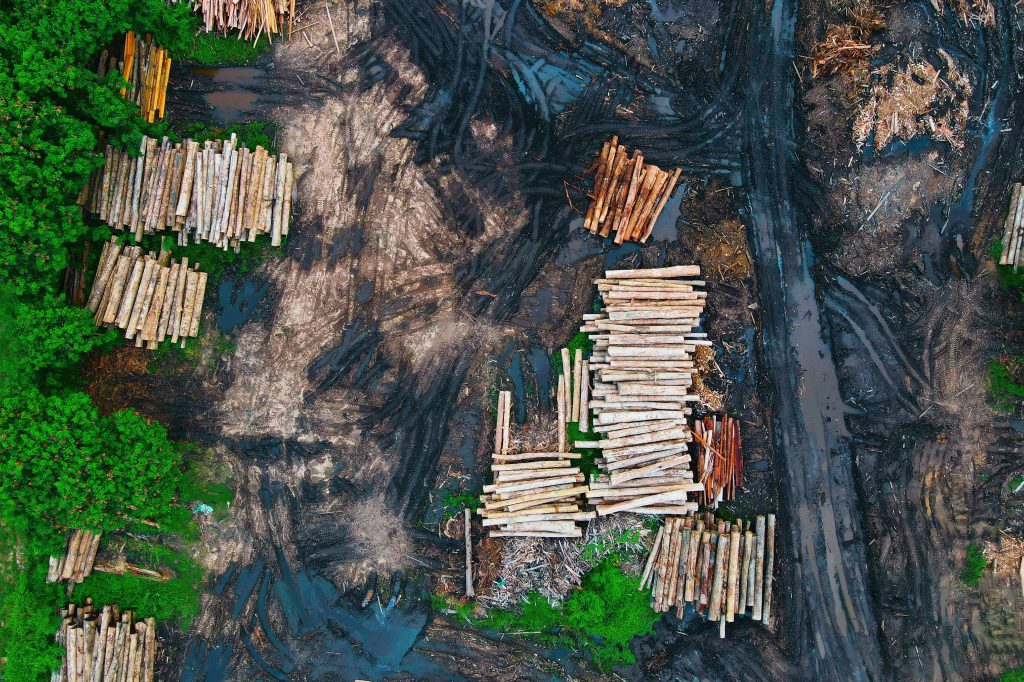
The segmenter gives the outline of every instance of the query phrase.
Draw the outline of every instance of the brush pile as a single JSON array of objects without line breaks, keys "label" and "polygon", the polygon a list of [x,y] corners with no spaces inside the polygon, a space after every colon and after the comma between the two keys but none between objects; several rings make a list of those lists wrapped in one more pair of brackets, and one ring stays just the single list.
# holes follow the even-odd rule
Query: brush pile
[{"label": "brush pile", "polygon": [[698,479],[704,486],[700,502],[716,510],[720,502],[734,500],[736,488],[742,487],[743,461],[739,421],[726,415],[721,418],[708,416],[695,422],[694,435],[698,443],[697,468]]},{"label": "brush pile", "polygon": [[135,622],[131,611],[119,612],[117,606],[105,606],[100,613],[96,613],[89,599],[84,607],[71,603],[61,610],[61,624],[56,636],[57,644],[64,649],[60,670],[51,674],[51,682],[94,682],[105,681],[128,682],[153,682],[157,646],[155,618],[149,618],[142,622]]},{"label": "brush pile", "polygon": [[1001,241],[1002,247],[999,264],[1017,268],[1021,262],[1021,257],[1024,245],[1024,194],[1021,183],[1015,183],[1012,187],[1009,207],[1004,224],[1004,228]]},{"label": "brush pile", "polygon": [[185,338],[197,336],[206,289],[207,273],[198,271],[198,263],[190,269],[187,257],[173,262],[168,251],[144,254],[140,246],[123,246],[112,237],[103,247],[94,282],[87,304],[96,324],[125,330],[125,338],[134,339],[136,347],[154,349],[169,336],[172,343],[185,344]]},{"label": "brush pile", "polygon": [[[528,537],[581,538],[583,533],[576,522],[594,518],[594,512],[584,512],[581,507],[582,495],[586,490],[585,479],[579,468],[571,465],[571,460],[580,458],[579,454],[567,452],[561,444],[556,452],[530,452],[509,454],[510,421],[512,397],[510,391],[499,392],[492,471],[495,482],[484,486],[483,505],[480,510],[484,527],[490,528],[489,537]],[[565,392],[559,392],[559,415],[566,415]]]},{"label": "brush pile", "polygon": [[46,582],[51,583],[65,581],[72,584],[81,582],[92,573],[100,543],[101,533],[93,533],[89,531],[75,530],[70,535],[67,543],[65,553],[59,558],[51,556],[49,560],[49,567]]},{"label": "brush pile", "polygon": [[814,48],[810,57],[812,78],[819,76],[827,76],[837,73],[849,73],[867,68],[869,59],[879,51],[881,45],[871,45],[869,39],[872,34],[885,28],[886,24],[884,17],[871,0],[856,0],[847,10],[847,23],[829,25],[824,37]]},{"label": "brush pile", "polygon": [[253,242],[259,234],[270,234],[272,246],[280,245],[282,235],[288,235],[294,184],[294,169],[286,154],[271,155],[260,145],[253,151],[237,143],[233,133],[229,140],[198,142],[189,139],[174,145],[166,137],[160,142],[153,138],[143,137],[137,156],[107,145],[104,166],[95,172],[79,197],[79,204],[111,227],[133,231],[136,239],[169,228],[178,233],[178,244],[184,246],[191,241],[212,243],[226,250],[230,246],[237,252],[242,241]]},{"label": "brush pile", "polygon": [[753,620],[769,622],[772,596],[771,589],[774,564],[775,515],[757,516],[752,528],[749,522],[718,520],[709,513],[701,517],[695,516],[669,517],[659,531],[644,571],[640,588],[652,586],[652,608],[659,612],[674,610],[681,619],[688,603],[699,613],[706,613],[709,620],[720,623],[720,636],[724,638],[726,622],[734,622],[736,616],[748,613]]},{"label": "brush pile", "polygon": [[618,244],[624,241],[646,242],[678,181],[682,169],[664,171],[652,164],[645,164],[642,152],[636,150],[631,157],[625,146],[619,144],[617,135],[604,145],[597,160],[592,202],[589,207],[584,222],[584,228],[604,238],[615,232],[614,242]]},{"label": "brush pile", "polygon": [[585,315],[581,331],[589,334],[595,345],[588,366],[594,377],[589,406],[595,415],[592,430],[605,436],[601,440],[576,442],[576,448],[598,448],[603,455],[595,461],[602,473],[591,484],[587,494],[600,516],[624,511],[646,514],[684,514],[696,510],[696,503],[688,501],[688,494],[704,491],[704,484],[694,482],[687,450],[693,436],[687,424],[688,405],[700,399],[691,392],[694,369],[693,353],[699,345],[711,345],[705,333],[698,331],[706,296],[697,266],[680,266],[642,270],[612,270],[596,281],[604,303],[599,313]]},{"label": "brush pile", "polygon": [[171,60],[166,50],[154,45],[152,38],[149,34],[140,39],[134,32],[128,31],[125,37],[121,60],[104,50],[101,54],[97,71],[98,75],[103,76],[116,70],[128,81],[128,85],[120,89],[121,96],[139,105],[141,114],[146,121],[152,123],[157,119],[163,120],[164,116]]},{"label": "brush pile", "polygon": [[237,29],[241,39],[255,42],[262,35],[266,35],[270,41],[274,35],[285,32],[285,23],[290,38],[292,21],[295,13],[295,0],[190,0],[191,6],[202,15],[206,32],[216,31],[225,34],[230,30]]}]

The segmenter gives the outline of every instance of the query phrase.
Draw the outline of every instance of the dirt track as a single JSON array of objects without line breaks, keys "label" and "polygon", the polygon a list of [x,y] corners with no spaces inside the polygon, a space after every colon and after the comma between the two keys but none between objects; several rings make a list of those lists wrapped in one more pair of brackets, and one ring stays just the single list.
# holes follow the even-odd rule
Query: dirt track
[{"label": "dirt track", "polygon": [[[661,67],[657,49],[572,42],[572,30],[542,17],[530,3],[387,2],[332,5],[333,36],[321,4],[304,6],[312,28],[276,50],[253,83],[254,107],[282,125],[279,144],[301,167],[299,212],[285,258],[263,267],[257,278],[270,286],[255,318],[235,331],[237,349],[204,383],[204,410],[180,420],[186,433],[213,441],[233,465],[241,489],[232,525],[207,529],[208,563],[219,577],[192,632],[165,664],[170,672],[184,659],[184,680],[376,678],[386,675],[438,679],[542,679],[551,673],[530,647],[491,640],[427,618],[410,600],[430,592],[421,575],[440,570],[448,545],[413,524],[453,463],[471,470],[484,433],[480,416],[499,356],[513,348],[545,358],[591,303],[580,283],[624,256],[628,265],[661,263],[674,252],[665,244],[600,254],[571,237],[569,200],[582,201],[575,179],[606,135],[615,132],[653,161],[734,183],[757,256],[760,389],[773,417],[782,539],[775,631],[742,624],[723,645],[709,629],[694,625],[684,636],[668,625],[639,644],[645,665],[625,672],[632,678],[803,679],[971,678],[989,645],[981,635],[966,637],[951,545],[964,542],[965,490],[949,472],[967,467],[974,452],[1015,448],[1012,436],[993,437],[992,416],[970,389],[993,349],[971,329],[989,328],[994,286],[983,274],[956,280],[949,257],[969,276],[978,258],[957,245],[974,243],[972,214],[992,221],[1009,165],[1020,162],[1019,125],[946,167],[973,187],[969,200],[947,206],[954,229],[928,221],[908,249],[932,259],[930,267],[854,277],[827,260],[854,234],[831,235],[821,225],[837,219],[807,168],[797,75],[796,1],[721,3],[714,12],[701,3],[676,2],[676,19],[622,14],[620,29],[671,47],[683,25],[698,25],[683,54],[690,70]],[[1009,10],[1001,4],[998,37],[977,55],[979,70],[995,83],[1014,58]],[[202,111],[205,94],[234,86],[183,72],[169,98],[173,115]],[[561,660],[557,674],[593,675]],[[367,586],[382,586],[361,609]],[[549,291],[557,302],[532,310]]]}]

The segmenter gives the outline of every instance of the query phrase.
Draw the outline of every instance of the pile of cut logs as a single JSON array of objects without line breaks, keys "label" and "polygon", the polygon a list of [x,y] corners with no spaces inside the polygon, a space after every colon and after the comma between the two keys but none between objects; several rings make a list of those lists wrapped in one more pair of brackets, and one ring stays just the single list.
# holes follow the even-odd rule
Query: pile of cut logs
[{"label": "pile of cut logs", "polygon": [[74,530],[70,535],[67,543],[65,553],[59,558],[51,556],[49,560],[49,566],[47,578],[48,583],[67,581],[71,583],[80,583],[92,573],[100,543],[101,533],[94,533],[82,530]]},{"label": "pile of cut logs", "polygon": [[[509,447],[512,394],[503,390],[499,394],[492,469],[494,480],[493,484],[484,486],[483,504],[480,510],[484,526],[490,528],[489,537],[531,537],[576,538],[582,537],[582,532],[575,522],[593,519],[595,513],[582,511],[582,495],[587,489],[580,468],[571,465],[571,460],[580,458],[579,454],[567,452],[563,444],[554,452],[529,452],[510,454]],[[559,415],[569,412],[565,399],[566,392],[559,392]]]},{"label": "pile of cut logs", "polygon": [[721,501],[730,501],[734,499],[736,489],[742,486],[743,462],[739,421],[726,415],[721,418],[708,416],[696,421],[693,431],[698,444],[697,469],[698,480],[704,485],[701,502],[715,509]]},{"label": "pile of cut logs", "polygon": [[701,517],[696,516],[668,517],[658,533],[643,574],[640,589],[652,586],[652,606],[656,611],[665,612],[675,609],[677,617],[682,617],[687,604],[692,604],[698,613],[707,613],[709,620],[719,622],[720,636],[724,637],[726,623],[748,612],[753,620],[768,622],[770,617],[774,563],[775,515],[757,516],[752,528],[749,522],[729,522],[716,519],[709,513]]},{"label": "pile of cut logs", "polygon": [[60,610],[62,621],[55,640],[64,650],[60,670],[51,674],[51,682],[93,682],[106,681],[129,682],[153,682],[157,646],[155,618],[149,618],[142,622],[134,622],[132,611],[119,613],[117,606],[106,606],[97,614],[90,600],[82,608],[72,603]]},{"label": "pile of cut logs", "polygon": [[101,77],[117,69],[128,82],[126,87],[120,89],[120,95],[138,104],[143,118],[151,123],[158,119],[164,119],[167,87],[171,63],[171,59],[165,50],[153,44],[152,38],[149,34],[140,39],[133,31],[128,31],[125,38],[122,56],[120,60],[105,49],[101,54],[97,71]]},{"label": "pile of cut logs", "polygon": [[575,422],[582,433],[590,432],[590,404],[589,361],[583,358],[583,351],[578,348],[573,356],[567,347],[560,350],[560,359],[563,370],[558,379],[557,397],[558,415],[558,436],[559,450],[569,450],[567,422]]},{"label": "pile of cut logs", "polygon": [[169,252],[143,254],[140,246],[122,246],[113,237],[103,248],[87,306],[95,315],[96,324],[124,329],[126,338],[134,339],[136,347],[154,348],[167,337],[184,347],[186,337],[197,337],[206,288],[207,273],[198,271],[198,264],[190,269],[187,257],[178,262],[171,260]]},{"label": "pile of cut logs", "polygon": [[615,244],[625,241],[646,242],[653,230],[655,224],[677,184],[682,169],[664,171],[652,164],[645,164],[642,152],[636,150],[631,157],[626,147],[619,144],[617,136],[605,143],[595,164],[596,170],[592,200],[584,220],[584,229],[607,238],[613,231]]},{"label": "pile of cut logs", "polygon": [[1002,237],[1002,249],[999,264],[1017,267],[1021,264],[1024,247],[1024,189],[1020,183],[1015,183],[1012,188],[1010,202]]},{"label": "pile of cut logs", "polygon": [[270,234],[272,246],[280,245],[282,235],[288,235],[294,182],[294,170],[286,155],[272,156],[260,145],[252,152],[244,146],[239,147],[233,134],[229,140],[207,141],[201,144],[190,139],[174,145],[166,137],[160,142],[153,138],[143,137],[137,156],[107,145],[104,166],[95,172],[79,197],[79,204],[111,227],[133,230],[136,240],[170,227],[178,234],[178,245],[206,241],[227,249],[230,244],[237,252],[241,241],[254,241],[258,234]]},{"label": "pile of cut logs", "polygon": [[693,353],[698,345],[711,345],[705,333],[697,331],[705,300],[697,266],[678,266],[665,268],[607,271],[604,278],[595,280],[604,302],[600,313],[584,315],[582,330],[590,335],[595,347],[588,366],[594,377],[590,407],[594,413],[593,431],[603,434],[602,440],[576,442],[576,448],[600,448],[603,454],[596,461],[603,474],[595,479],[587,493],[600,515],[626,511],[647,514],[684,514],[696,510],[696,503],[688,501],[688,494],[702,492],[705,486],[694,481],[687,447],[693,438],[686,420],[691,411],[687,404],[699,400],[690,390],[694,370]]},{"label": "pile of cut logs", "polygon": [[295,10],[295,0],[189,0],[193,9],[200,12],[207,32],[217,31],[223,33],[237,28],[240,39],[256,41],[264,33],[272,42],[272,35],[284,32],[286,18],[287,18],[289,38]]}]

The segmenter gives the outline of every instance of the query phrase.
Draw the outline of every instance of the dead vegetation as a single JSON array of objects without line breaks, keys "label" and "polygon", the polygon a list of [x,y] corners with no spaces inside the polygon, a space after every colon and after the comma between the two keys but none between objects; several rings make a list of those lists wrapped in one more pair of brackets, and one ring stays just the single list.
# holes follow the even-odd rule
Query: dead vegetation
[{"label": "dead vegetation", "polygon": [[1002,533],[997,542],[985,541],[983,548],[984,556],[993,573],[1000,576],[1019,576],[1022,559],[1024,555],[1024,539],[1018,538]]},{"label": "dead vegetation", "polygon": [[870,44],[869,40],[872,34],[885,28],[885,19],[871,0],[856,0],[847,7],[847,23],[829,25],[823,40],[816,45],[810,57],[812,77],[829,76],[838,73],[849,75],[867,72],[868,61],[878,50],[880,46]]},{"label": "dead vegetation", "polygon": [[873,147],[880,151],[895,139],[907,141],[919,135],[930,135],[933,139],[946,142],[956,149],[962,148],[969,109],[969,102],[973,89],[969,80],[957,67],[954,61],[946,51],[939,47],[938,54],[945,68],[941,69],[924,60],[912,61],[902,68],[894,64],[882,65],[871,74],[872,89],[868,100],[861,105],[852,130],[853,141],[861,148],[873,137]]},{"label": "dead vegetation", "polygon": [[736,218],[728,218],[713,226],[701,224],[686,229],[690,234],[685,236],[685,241],[691,243],[696,259],[702,264],[705,275],[709,280],[721,282],[742,280],[747,278],[751,272],[752,258],[747,240],[745,226]]},{"label": "dead vegetation", "polygon": [[995,8],[992,0],[949,0],[945,2],[941,0],[930,0],[933,7],[937,13],[942,14],[946,5],[957,15],[964,24],[978,23],[987,27],[995,26],[996,21]]},{"label": "dead vegetation", "polygon": [[589,32],[598,35],[603,35],[604,31],[597,26],[605,10],[609,8],[618,8],[625,4],[626,0],[542,0],[538,3],[538,7],[545,16],[558,19],[575,29],[583,28]]}]

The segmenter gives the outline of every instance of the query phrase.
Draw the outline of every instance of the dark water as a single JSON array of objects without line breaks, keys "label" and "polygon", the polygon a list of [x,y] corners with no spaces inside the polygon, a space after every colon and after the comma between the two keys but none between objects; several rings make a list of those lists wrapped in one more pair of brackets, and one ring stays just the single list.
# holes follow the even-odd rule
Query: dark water
[{"label": "dark water", "polygon": [[248,321],[256,311],[258,305],[264,298],[268,292],[270,287],[268,283],[260,283],[254,280],[245,279],[238,281],[227,280],[221,283],[218,288],[218,300],[220,308],[217,318],[217,326],[222,333],[230,334],[239,326]]}]

